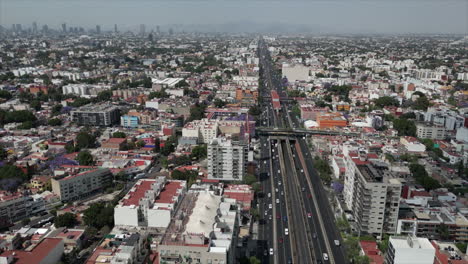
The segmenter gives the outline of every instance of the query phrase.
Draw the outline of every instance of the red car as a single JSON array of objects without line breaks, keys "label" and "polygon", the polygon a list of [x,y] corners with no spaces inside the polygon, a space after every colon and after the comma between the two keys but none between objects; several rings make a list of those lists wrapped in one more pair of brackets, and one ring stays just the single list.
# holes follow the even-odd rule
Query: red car
[{"label": "red car", "polygon": [[310,218],[311,218],[312,214],[311,216],[311,213],[307,213],[307,217]]},{"label": "red car", "polygon": [[279,243],[283,243],[283,238],[279,238]]},{"label": "red car", "polygon": [[278,213],[276,217],[278,219],[280,219],[280,214]]}]

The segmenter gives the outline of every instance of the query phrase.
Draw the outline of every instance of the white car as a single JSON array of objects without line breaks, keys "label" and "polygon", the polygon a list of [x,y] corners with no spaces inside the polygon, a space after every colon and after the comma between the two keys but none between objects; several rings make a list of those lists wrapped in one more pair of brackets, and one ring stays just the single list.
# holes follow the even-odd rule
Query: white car
[{"label": "white car", "polygon": [[288,228],[285,228],[285,235],[289,235],[289,231]]},{"label": "white car", "polygon": [[269,204],[269,209],[272,209],[272,204]]},{"label": "white car", "polygon": [[278,188],[276,188],[275,191],[278,192]]},{"label": "white car", "polygon": [[278,185],[281,185],[281,181],[280,182],[279,180]]},{"label": "white car", "polygon": [[328,254],[327,253],[323,253],[323,259],[324,261],[328,261],[329,257],[328,259]]},{"label": "white car", "polygon": [[272,255],[273,255],[273,248],[270,248],[269,254]]},{"label": "white car", "polygon": [[268,193],[268,197],[270,198],[271,197],[271,193]]},{"label": "white car", "polygon": [[279,204],[279,199],[276,199],[276,203]]},{"label": "white car", "polygon": [[278,174],[280,174],[280,170],[278,170]]},{"label": "white car", "polygon": [[340,246],[340,241],[338,240],[334,240],[334,242],[336,246]]}]

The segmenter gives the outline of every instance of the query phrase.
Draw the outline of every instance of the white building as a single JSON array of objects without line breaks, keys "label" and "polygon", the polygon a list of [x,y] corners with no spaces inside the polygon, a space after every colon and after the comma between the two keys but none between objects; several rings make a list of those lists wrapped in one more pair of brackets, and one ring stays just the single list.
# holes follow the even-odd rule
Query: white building
[{"label": "white building", "polygon": [[436,251],[434,247],[427,238],[421,238],[409,236],[407,237],[401,237],[393,236],[389,238],[389,245],[385,259],[385,264],[430,264],[434,263],[435,253]]},{"label": "white building", "polygon": [[302,81],[307,81],[309,78],[309,69],[307,66],[299,65],[295,65],[283,64],[282,67],[282,75],[287,78],[289,82]]},{"label": "white building", "polygon": [[416,130],[417,136],[418,138],[433,139],[440,140],[444,140],[446,136],[446,128],[443,126],[432,125],[424,123],[418,123],[416,124],[417,132]]},{"label": "white building", "polygon": [[234,263],[235,257],[234,251],[238,232],[238,216],[236,210],[231,210],[231,205],[235,205],[235,200],[223,198],[210,191],[203,190],[189,192],[180,206],[184,212],[179,213],[176,221],[172,222],[159,246],[159,262],[168,264],[183,263],[188,258],[192,260],[192,263],[200,263],[223,264]]},{"label": "white building", "polygon": [[229,139],[223,138],[217,138],[212,140],[208,146],[208,179],[214,179],[232,181],[238,181],[243,179],[245,172],[246,163],[248,158],[248,150],[247,145],[242,142],[235,142]]},{"label": "white building", "polygon": [[111,89],[111,86],[107,85],[100,85],[78,84],[69,84],[64,86],[63,85],[62,90],[63,94],[73,94],[77,95],[81,97],[85,97],[89,98],[92,97],[96,97],[100,92]]},{"label": "white building", "polygon": [[145,103],[145,107],[148,108],[158,109],[159,107],[159,100],[157,99],[153,99],[149,101],[146,101]]},{"label": "white building", "polygon": [[165,228],[169,225],[172,216],[177,205],[185,192],[186,182],[177,180],[168,180],[164,177],[159,177],[156,179],[143,179],[139,180],[119,203],[115,208],[114,213],[114,221],[116,226],[128,226],[137,227],[139,226],[157,228]]},{"label": "white building", "polygon": [[217,120],[201,119],[203,120],[195,120],[186,124],[185,125],[182,130],[182,137],[196,137],[200,143],[204,143],[204,144],[208,143],[212,140],[217,137],[218,133],[218,124]]}]

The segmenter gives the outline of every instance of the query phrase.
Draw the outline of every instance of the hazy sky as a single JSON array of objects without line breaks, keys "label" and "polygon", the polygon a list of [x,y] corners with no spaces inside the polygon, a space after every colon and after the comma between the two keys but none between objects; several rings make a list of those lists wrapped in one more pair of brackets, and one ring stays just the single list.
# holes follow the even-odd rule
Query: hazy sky
[{"label": "hazy sky", "polygon": [[219,29],[248,30],[262,25],[274,30],[275,26],[284,31],[290,27],[292,31],[305,27],[316,33],[455,33],[468,34],[468,0],[304,0],[285,0],[281,1],[261,0],[98,0],[0,0],[0,24],[10,28],[12,23],[21,23],[25,27],[29,27],[33,21],[37,21],[38,25],[48,24],[50,28],[59,28],[60,23],[65,23],[69,26],[83,26],[89,29],[99,23],[103,30],[111,30],[116,23],[121,30],[138,30],[140,24],[146,24],[147,32],[157,25],[177,24],[186,25],[200,24],[213,25]]}]

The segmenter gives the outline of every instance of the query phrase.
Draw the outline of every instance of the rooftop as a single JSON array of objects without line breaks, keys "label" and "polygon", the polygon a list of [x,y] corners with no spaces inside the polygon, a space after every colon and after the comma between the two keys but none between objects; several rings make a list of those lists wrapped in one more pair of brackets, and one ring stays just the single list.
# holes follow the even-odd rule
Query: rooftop
[{"label": "rooftop", "polygon": [[0,257],[5,257],[12,256],[16,261],[13,263],[18,264],[29,264],[44,263],[42,262],[49,254],[49,253],[61,243],[64,241],[60,238],[46,238],[30,251],[17,250],[7,251],[3,252]]},{"label": "rooftop", "polygon": [[427,238],[409,237],[395,236],[391,236],[389,240],[389,241],[393,246],[396,249],[409,249],[411,248],[416,249],[434,249],[434,247]]}]

